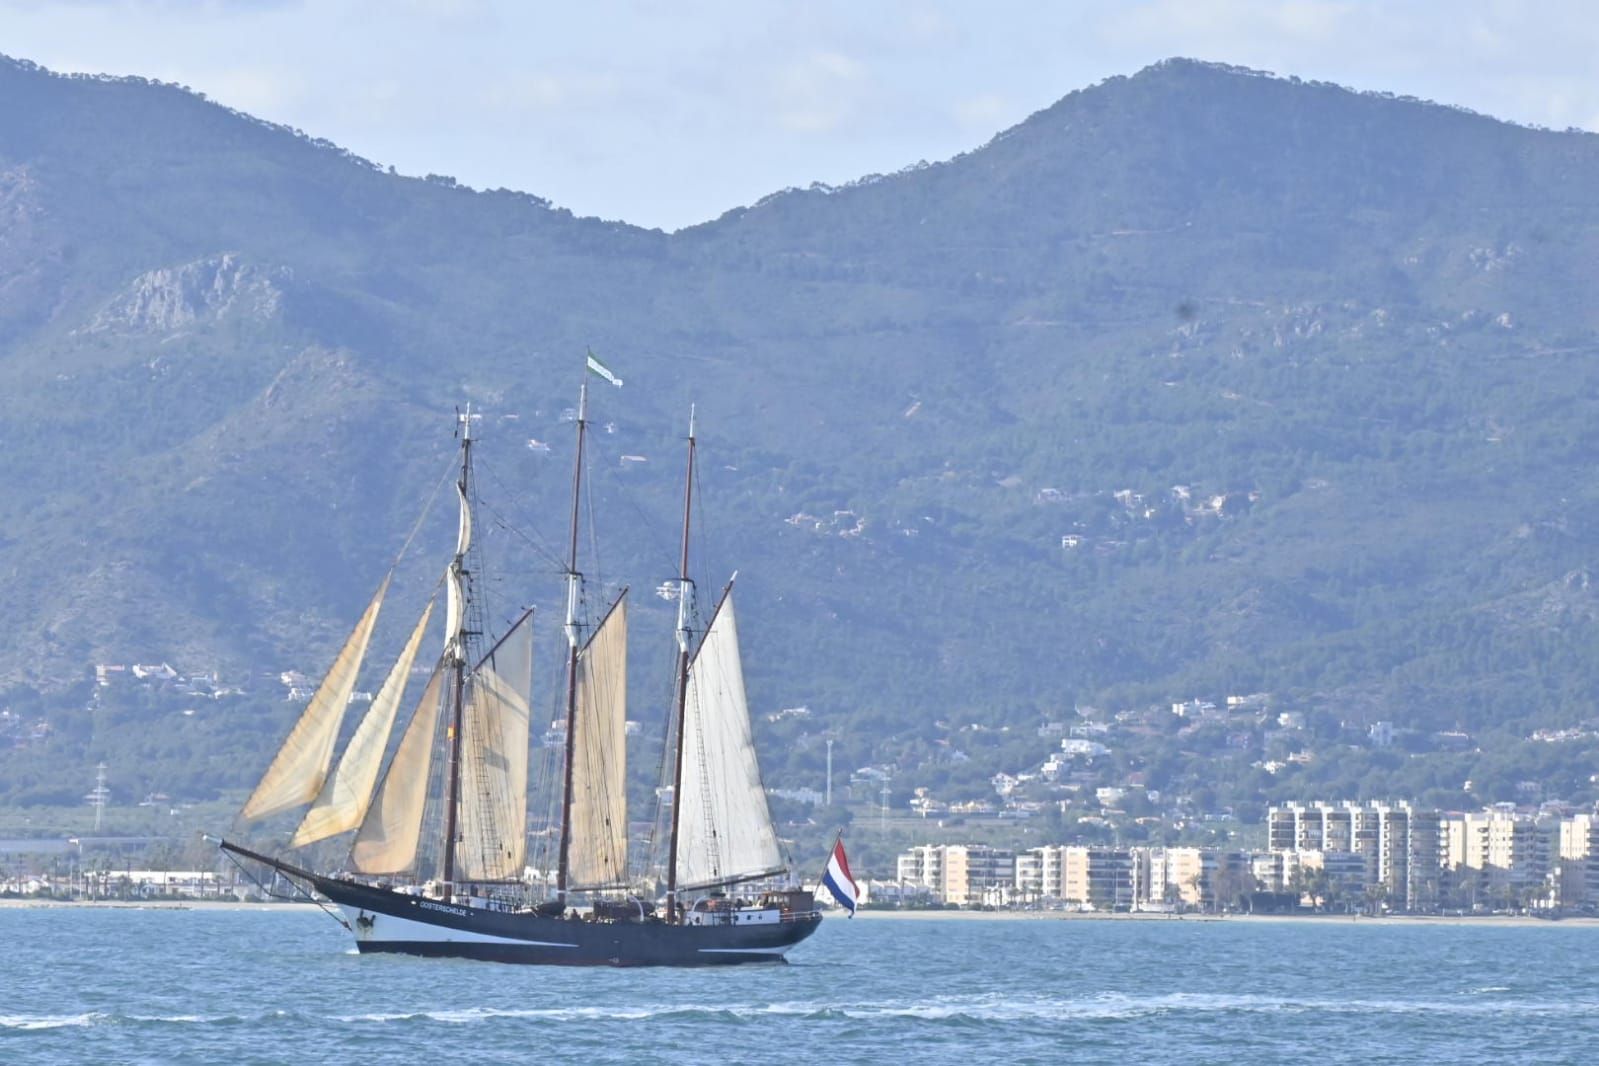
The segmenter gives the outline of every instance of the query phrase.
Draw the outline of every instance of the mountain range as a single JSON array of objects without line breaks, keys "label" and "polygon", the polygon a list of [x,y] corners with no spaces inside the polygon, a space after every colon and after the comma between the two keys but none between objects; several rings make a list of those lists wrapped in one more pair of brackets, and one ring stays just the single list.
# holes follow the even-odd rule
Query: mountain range
[{"label": "mountain range", "polygon": [[[243,676],[270,695],[249,735],[268,745],[293,716],[266,676],[326,664],[449,465],[456,408],[478,412],[495,617],[557,602],[577,389],[591,349],[627,382],[593,394],[591,597],[634,587],[638,716],[653,717],[670,693],[672,605],[649,594],[673,575],[684,429],[692,402],[701,426],[701,588],[739,568],[751,692],[760,711],[809,706],[808,739],[831,731],[851,764],[885,763],[913,775],[964,722],[995,730],[1204,696],[1269,692],[1275,707],[1424,731],[1572,726],[1596,716],[1599,595],[1590,574],[1599,521],[1594,404],[1599,387],[1599,136],[1522,127],[1437,104],[1179,59],[1075,92],[966,155],[840,186],[790,189],[675,234],[574,215],[530,194],[396,174],[327,142],[229,110],[183,88],[139,79],[60,76],[20,60],[0,60],[0,606],[8,622],[0,669],[13,701],[65,716],[94,663],[158,662]],[[435,506],[400,568],[420,598],[448,557],[453,517]],[[62,731],[94,746],[135,745],[150,722],[136,717]],[[798,741],[776,775],[812,773],[821,748]],[[253,765],[217,779],[247,785]]]}]

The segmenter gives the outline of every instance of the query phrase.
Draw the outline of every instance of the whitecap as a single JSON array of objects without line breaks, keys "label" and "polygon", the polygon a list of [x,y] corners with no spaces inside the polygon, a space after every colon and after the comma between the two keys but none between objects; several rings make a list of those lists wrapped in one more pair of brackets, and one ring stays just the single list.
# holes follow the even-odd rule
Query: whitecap
[{"label": "whitecap", "polygon": [[334,1016],[333,1020],[348,1023],[383,1023],[401,1021],[430,1021],[448,1024],[463,1024],[500,1019],[538,1019],[556,1021],[628,1021],[643,1020],[675,1014],[706,1014],[736,1012],[736,1008],[709,1008],[685,1005],[652,1005],[626,1008],[581,1007],[515,1008],[474,1007],[459,1009],[423,1009],[411,1011],[382,1012]]},{"label": "whitecap", "polygon": [[0,1015],[0,1028],[23,1030],[39,1030],[69,1027],[85,1027],[103,1019],[104,1016],[93,1012],[73,1015]]}]

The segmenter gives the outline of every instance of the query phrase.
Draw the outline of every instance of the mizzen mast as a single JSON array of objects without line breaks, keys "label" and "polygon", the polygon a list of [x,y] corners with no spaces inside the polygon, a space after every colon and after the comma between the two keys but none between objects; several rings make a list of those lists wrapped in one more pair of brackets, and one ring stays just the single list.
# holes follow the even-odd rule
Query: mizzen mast
[{"label": "mizzen mast", "polygon": [[695,455],[695,415],[692,404],[687,442],[687,461],[681,543],[680,572],[678,583],[678,614],[677,637],[679,648],[674,705],[676,727],[671,828],[669,838],[667,874],[667,922],[679,920],[676,906],[678,854],[682,801],[681,797],[688,674],[690,663],[692,582],[689,576],[689,542]]},{"label": "mizzen mast", "polygon": [[587,421],[588,383],[586,376],[581,386],[577,420],[577,443],[571,506],[569,553],[566,574],[567,596],[565,631],[569,645],[567,680],[564,777],[557,876],[557,899],[564,905],[567,894],[572,831],[571,822],[576,745],[577,691],[580,643],[580,628],[578,618],[581,575],[577,569],[581,486]]},{"label": "mizzen mast", "polygon": [[473,442],[471,434],[473,416],[470,404],[460,417],[461,471],[457,483],[460,511],[457,549],[447,575],[447,641],[445,657],[450,676],[450,697],[448,781],[445,797],[445,830],[443,844],[442,876],[444,899],[448,902],[453,897],[457,842],[465,679],[467,663],[466,555],[471,546],[472,522],[470,502],[471,447]]}]

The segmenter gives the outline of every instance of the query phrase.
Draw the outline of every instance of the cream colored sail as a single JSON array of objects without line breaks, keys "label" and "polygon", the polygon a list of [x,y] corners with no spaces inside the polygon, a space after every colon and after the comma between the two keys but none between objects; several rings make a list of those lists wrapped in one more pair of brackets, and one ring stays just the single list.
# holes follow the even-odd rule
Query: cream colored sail
[{"label": "cream colored sail", "polygon": [[351,851],[351,863],[357,871],[370,874],[398,873],[410,870],[416,860],[418,842],[427,798],[429,772],[442,699],[443,681],[448,672],[442,662],[433,671],[380,788],[359,829]]},{"label": "cream colored sail", "polygon": [[569,888],[575,891],[622,886],[627,880],[626,740],[627,613],[624,593],[579,654],[570,813]]},{"label": "cream colored sail", "polygon": [[736,621],[730,593],[723,600],[689,668],[684,713],[681,794],[674,798],[680,806],[677,880],[680,891],[780,872],[784,867],[756,760],[739,653]]},{"label": "cream colored sail", "polygon": [[345,750],[334,773],[329,776],[315,802],[308,811],[290,842],[290,847],[298,847],[356,828],[364,818],[372,797],[397,710],[404,696],[410,671],[433,610],[433,603],[429,602],[400,655]]},{"label": "cream colored sail", "polygon": [[386,576],[314,695],[239,815],[245,821],[258,820],[313,801],[321,790],[331,764],[335,742],[390,579]]},{"label": "cream colored sail", "polygon": [[455,853],[457,881],[520,879],[524,869],[526,848],[526,821],[532,652],[531,612],[509,632],[470,677],[463,716],[459,805],[459,838]]}]

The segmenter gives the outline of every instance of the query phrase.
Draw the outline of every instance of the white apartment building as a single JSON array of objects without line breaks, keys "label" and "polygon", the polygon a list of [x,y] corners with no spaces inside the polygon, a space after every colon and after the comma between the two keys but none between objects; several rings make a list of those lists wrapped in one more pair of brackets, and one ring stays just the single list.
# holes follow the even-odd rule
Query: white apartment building
[{"label": "white apartment building", "polygon": [[1342,877],[1351,864],[1341,856],[1358,855],[1363,865],[1361,893],[1379,896],[1392,908],[1414,911],[1431,911],[1439,905],[1443,868],[1444,846],[1439,812],[1416,807],[1408,803],[1318,803],[1291,803],[1270,808],[1268,815],[1268,847],[1273,852],[1302,855],[1297,865],[1309,869],[1325,869]]}]

